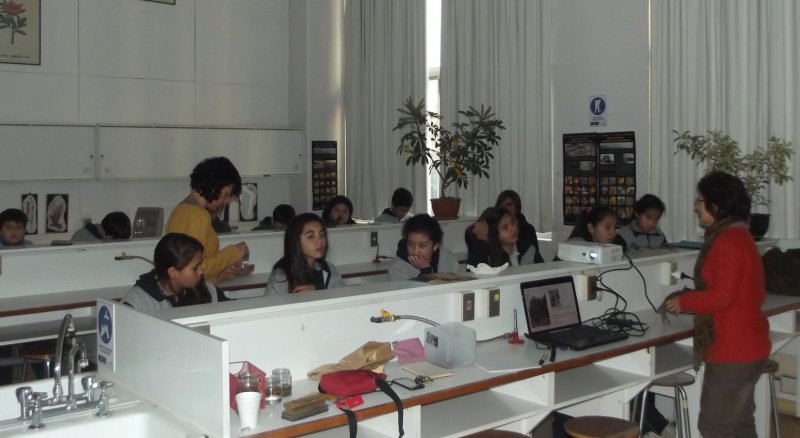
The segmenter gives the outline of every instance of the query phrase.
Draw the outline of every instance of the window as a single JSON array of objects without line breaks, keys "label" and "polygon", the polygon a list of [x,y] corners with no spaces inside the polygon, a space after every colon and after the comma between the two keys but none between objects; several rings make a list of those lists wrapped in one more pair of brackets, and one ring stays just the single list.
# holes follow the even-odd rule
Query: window
[{"label": "window", "polygon": [[[426,5],[426,63],[428,74],[428,79],[426,93],[426,106],[428,111],[440,112],[439,85],[439,80],[441,61],[441,0],[427,0]],[[428,199],[439,197],[439,175],[435,172],[429,172],[428,177]]]}]

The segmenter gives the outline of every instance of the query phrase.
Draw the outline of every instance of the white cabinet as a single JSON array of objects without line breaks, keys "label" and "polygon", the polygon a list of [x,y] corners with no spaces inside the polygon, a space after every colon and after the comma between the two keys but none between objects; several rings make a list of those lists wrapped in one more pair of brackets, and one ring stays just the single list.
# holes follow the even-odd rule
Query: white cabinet
[{"label": "white cabinet", "polygon": [[10,125],[0,125],[0,150],[2,154],[0,161],[0,180],[11,181],[85,179],[95,179],[95,130],[94,126],[70,125]]},{"label": "white cabinet", "polygon": [[187,178],[196,164],[206,158],[216,156],[228,157],[243,176],[282,175],[298,174],[302,172],[301,164],[303,144],[302,130],[292,129],[177,127],[176,127],[98,126],[99,179],[122,179]]}]

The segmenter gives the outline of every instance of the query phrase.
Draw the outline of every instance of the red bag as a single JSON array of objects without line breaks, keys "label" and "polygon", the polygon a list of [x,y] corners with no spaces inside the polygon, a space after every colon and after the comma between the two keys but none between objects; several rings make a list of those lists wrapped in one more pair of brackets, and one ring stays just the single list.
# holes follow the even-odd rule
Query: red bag
[{"label": "red bag", "polygon": [[346,371],[340,371],[321,375],[319,385],[320,391],[338,397],[343,398],[373,392],[378,390],[377,379],[385,380],[387,375],[365,370],[350,370]]}]

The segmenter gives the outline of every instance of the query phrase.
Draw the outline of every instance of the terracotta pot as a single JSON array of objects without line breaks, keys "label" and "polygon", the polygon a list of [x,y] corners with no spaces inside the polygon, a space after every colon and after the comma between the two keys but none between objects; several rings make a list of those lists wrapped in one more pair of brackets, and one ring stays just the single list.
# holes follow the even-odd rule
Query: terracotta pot
[{"label": "terracotta pot", "polygon": [[757,240],[763,238],[766,234],[768,230],[770,218],[770,214],[758,213],[751,213],[749,221],[751,235]]},{"label": "terracotta pot", "polygon": [[438,220],[449,219],[457,219],[460,208],[461,198],[437,198],[431,200],[432,209],[434,213],[434,217]]}]

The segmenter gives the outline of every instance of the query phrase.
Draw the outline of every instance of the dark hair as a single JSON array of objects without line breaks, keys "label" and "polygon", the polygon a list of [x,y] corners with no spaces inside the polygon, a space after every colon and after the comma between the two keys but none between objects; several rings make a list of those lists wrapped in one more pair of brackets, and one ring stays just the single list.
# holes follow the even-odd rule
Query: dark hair
[{"label": "dark hair", "polygon": [[402,187],[396,189],[393,193],[391,200],[392,207],[406,207],[410,208],[413,204],[413,196],[410,191]]},{"label": "dark hair", "polygon": [[708,174],[701,178],[697,185],[697,190],[704,199],[706,210],[717,220],[722,220],[728,218],[735,218],[747,221],[750,215],[751,203],[751,199],[742,181],[736,176],[724,172],[716,171]]},{"label": "dark hair", "polygon": [[351,200],[345,196],[340,195],[332,198],[328,203],[324,209],[322,213],[322,219],[329,224],[334,223],[330,216],[333,209],[336,205],[340,204],[344,204],[348,210],[349,214],[347,223],[351,223],[352,219],[353,209],[353,204]]},{"label": "dark hair", "polygon": [[[310,284],[314,284],[314,270],[308,266],[307,262],[302,250],[301,237],[305,224],[312,222],[318,222],[322,227],[322,232],[326,231],[325,224],[319,216],[313,213],[303,213],[296,216],[289,222],[284,235],[284,254],[282,258],[275,263],[273,269],[282,269],[286,276],[291,292],[297,285]],[[328,248],[326,243],[324,258]]]},{"label": "dark hair", "polygon": [[642,214],[646,211],[650,209],[654,209],[658,210],[662,215],[666,209],[664,202],[656,196],[648,193],[639,198],[634,204],[633,209],[636,214]]},{"label": "dark hair", "polygon": [[222,157],[213,157],[204,160],[196,165],[190,176],[190,187],[198,193],[209,202],[213,202],[218,198],[223,188],[228,186],[232,186],[232,196],[238,196],[241,192],[241,178],[238,171],[228,158]]},{"label": "dark hair", "polygon": [[575,226],[568,238],[580,237],[587,242],[595,241],[589,230],[588,225],[590,224],[594,226],[603,221],[607,217],[611,215],[617,218],[617,213],[613,208],[606,206],[599,206],[583,210],[579,215]]},{"label": "dark hair", "polygon": [[517,216],[521,215],[521,199],[519,195],[516,191],[510,189],[502,191],[498,196],[494,207],[502,207],[503,202],[507,200],[507,199],[511,199],[515,207]]},{"label": "dark hair", "polygon": [[433,243],[438,244],[442,243],[443,233],[442,228],[437,220],[425,213],[421,213],[409,218],[404,224],[402,230],[402,236],[406,240],[411,232],[427,235]]},{"label": "dark hair", "polygon": [[108,214],[101,220],[101,226],[106,234],[113,239],[129,239],[131,236],[131,220],[124,212],[116,211]]},{"label": "dark hair", "polygon": [[277,222],[283,224],[289,224],[291,220],[295,217],[295,212],[294,208],[290,205],[286,204],[278,204],[273,210],[272,217],[272,221],[273,227]]},{"label": "dark hair", "polygon": [[513,217],[509,211],[502,207],[494,207],[484,211],[480,219],[486,220],[488,231],[488,244],[489,248],[488,261],[490,266],[495,267],[501,266],[505,263],[510,261],[510,256],[503,248],[499,235],[499,226],[501,221],[504,216],[508,216]]},{"label": "dark hair", "polygon": [[[173,268],[179,270],[184,269],[197,254],[202,254],[204,250],[202,245],[196,238],[180,233],[168,233],[159,240],[154,251],[154,270],[156,279],[160,282],[169,280],[168,269]],[[203,278],[195,287],[185,289],[181,298],[182,305],[200,304],[212,302],[211,293],[206,286]]]},{"label": "dark hair", "polygon": [[14,208],[10,208],[5,210],[0,213],[0,227],[7,222],[11,222],[20,223],[24,225],[27,223],[27,216],[22,210]]}]

